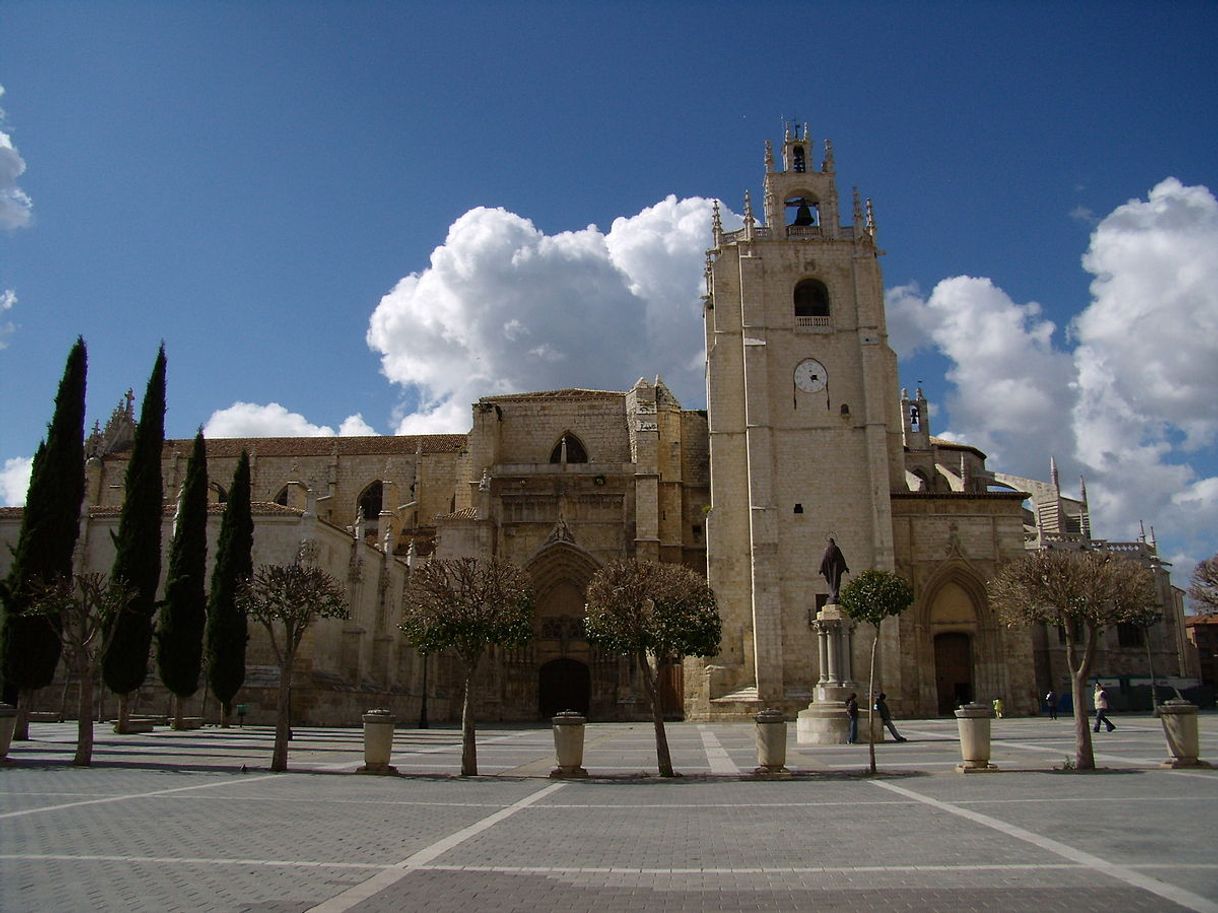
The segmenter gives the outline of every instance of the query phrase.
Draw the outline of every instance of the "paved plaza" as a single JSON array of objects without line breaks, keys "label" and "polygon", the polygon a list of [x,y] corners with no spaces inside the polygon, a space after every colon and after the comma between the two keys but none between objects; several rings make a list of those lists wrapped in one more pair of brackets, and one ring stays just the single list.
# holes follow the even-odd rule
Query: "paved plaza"
[{"label": "paved plaza", "polygon": [[[1012,719],[994,721],[996,773],[961,775],[954,720],[898,721],[907,743],[877,745],[880,777],[865,777],[867,746],[798,747],[790,726],[789,780],[749,780],[756,759],[751,724],[670,724],[668,732],[679,780],[658,779],[650,724],[607,724],[588,727],[585,781],[551,781],[552,739],[547,727],[486,727],[479,731],[480,778],[459,779],[459,733],[455,728],[398,729],[392,761],[402,777],[357,776],[363,737],[358,729],[297,729],[288,773],[269,774],[272,732],[256,727],[118,736],[100,725],[93,768],[72,768],[75,724],[33,723],[30,742],[15,742],[0,776],[0,909],[6,913],[214,911],[218,913],[382,913],[467,911],[818,911],[1185,911],[1218,912],[1218,865],[1214,852],[1218,771],[1158,769],[1166,751],[1160,725],[1150,716],[1122,716],[1116,732],[1096,735],[1098,773],[1055,772],[1072,753],[1072,720]],[[1202,757],[1218,761],[1218,716],[1201,715]]]}]

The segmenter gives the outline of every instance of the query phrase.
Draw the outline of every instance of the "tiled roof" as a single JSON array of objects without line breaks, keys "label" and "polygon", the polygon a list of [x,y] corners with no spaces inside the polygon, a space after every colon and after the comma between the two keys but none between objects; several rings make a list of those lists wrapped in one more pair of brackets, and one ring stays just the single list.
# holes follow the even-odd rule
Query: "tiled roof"
[{"label": "tiled roof", "polygon": [[974,446],[964,443],[931,436],[930,439],[931,444],[939,448],[953,450],[966,450],[974,452],[984,459],[986,454]]},{"label": "tiled roof", "polygon": [[601,399],[622,398],[626,394],[616,391],[609,391],[578,388],[565,388],[557,390],[497,395],[480,398],[479,402],[493,403],[498,402],[552,399]]},{"label": "tiled roof", "polygon": [[477,512],[475,508],[464,508],[450,513],[437,515],[435,519],[477,519]]},{"label": "tiled roof", "polygon": [[[253,501],[251,505],[251,513],[255,516],[263,516],[282,515],[299,516],[303,514],[303,510],[287,507],[273,502]],[[95,519],[118,517],[122,509],[120,505],[93,505],[88,508],[90,518]],[[0,507],[0,519],[23,517],[24,507]],[[162,504],[162,516],[172,518],[176,512],[177,506],[175,502],[167,501]],[[222,515],[226,505],[218,502],[208,503],[208,515]]]},{"label": "tiled roof", "polygon": [[[207,439],[206,445],[209,458],[238,457],[243,448],[255,455],[264,457],[329,455],[335,453],[345,456],[378,455],[413,455],[420,449],[424,454],[461,452],[467,446],[467,434],[435,434],[431,435],[411,435],[307,437],[227,438]],[[172,454],[175,450],[184,455],[188,454],[194,443],[190,440],[166,440],[164,447],[166,455]],[[120,458],[126,458],[129,454],[113,454]]]}]

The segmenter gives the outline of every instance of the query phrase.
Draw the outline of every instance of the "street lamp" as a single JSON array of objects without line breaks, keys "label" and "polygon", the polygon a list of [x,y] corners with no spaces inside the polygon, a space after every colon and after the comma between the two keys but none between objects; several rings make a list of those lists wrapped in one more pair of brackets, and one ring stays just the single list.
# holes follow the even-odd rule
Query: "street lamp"
[{"label": "street lamp", "polygon": [[[428,698],[428,655],[425,651],[422,655],[422,688],[418,728],[423,729],[429,728],[427,704]],[[416,557],[415,546],[413,540],[409,543],[406,558],[409,576],[413,574]]]}]

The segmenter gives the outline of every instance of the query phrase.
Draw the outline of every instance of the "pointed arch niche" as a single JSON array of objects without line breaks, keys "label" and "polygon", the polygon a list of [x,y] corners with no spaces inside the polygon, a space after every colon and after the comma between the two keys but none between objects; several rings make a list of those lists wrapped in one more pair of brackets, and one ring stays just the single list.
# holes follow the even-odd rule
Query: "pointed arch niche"
[{"label": "pointed arch niche", "polygon": [[553,464],[562,463],[585,463],[589,462],[587,451],[583,443],[576,435],[569,431],[565,431],[560,437],[551,452],[549,462]]}]

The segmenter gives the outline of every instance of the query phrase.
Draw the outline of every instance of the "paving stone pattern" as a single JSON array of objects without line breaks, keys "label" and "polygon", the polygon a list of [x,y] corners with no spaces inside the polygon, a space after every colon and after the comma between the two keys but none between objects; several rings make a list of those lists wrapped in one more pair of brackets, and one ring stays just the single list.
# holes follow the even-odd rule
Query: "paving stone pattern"
[{"label": "paving stone pattern", "polygon": [[[460,736],[454,728],[397,731],[393,759],[403,777],[356,776],[363,748],[359,730],[301,729],[294,734],[288,774],[269,774],[272,732],[261,726],[120,737],[100,726],[94,767],[70,767],[75,725],[33,723],[31,741],[15,743],[0,774],[0,910],[4,913],[165,913],[345,913],[569,911],[971,911],[1218,913],[1218,865],[1212,854],[1213,821],[1218,810],[1218,771],[1163,771],[1164,742],[1157,720],[1124,716],[1116,733],[1096,736],[1100,773],[1054,771],[1072,751],[1071,721],[1007,720],[995,723],[995,774],[962,775],[951,771],[959,755],[952,720],[905,721],[899,725],[912,741],[878,746],[880,776],[863,776],[867,746],[797,746],[792,725],[788,780],[759,780],[746,777],[755,765],[753,727],[742,724],[674,724],[668,729],[678,780],[655,778],[654,741],[648,724],[589,726],[585,762],[593,780],[552,781],[552,737],[544,727],[485,727],[479,734],[480,778],[459,779]],[[1218,760],[1218,716],[1202,716],[1202,756]]]}]

